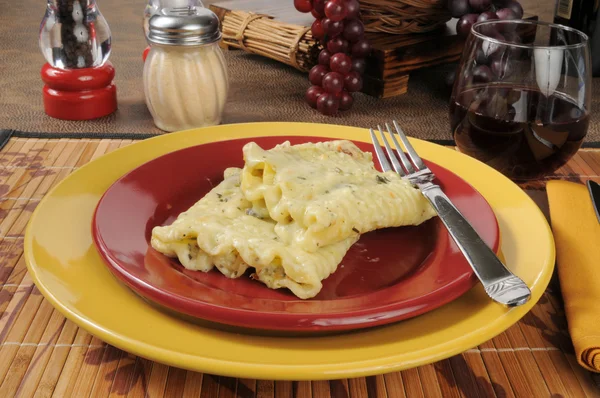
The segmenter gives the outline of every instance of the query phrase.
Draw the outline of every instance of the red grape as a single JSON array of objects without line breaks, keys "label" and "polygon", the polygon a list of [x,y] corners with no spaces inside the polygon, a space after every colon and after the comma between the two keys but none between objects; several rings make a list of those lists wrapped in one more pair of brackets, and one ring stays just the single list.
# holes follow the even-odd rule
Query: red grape
[{"label": "red grape", "polygon": [[493,1],[489,0],[469,0],[469,4],[470,6],[473,10],[482,12],[488,10],[491,6]]},{"label": "red grape", "polygon": [[328,18],[325,18],[321,20],[322,26],[325,31],[330,37],[334,37],[342,33],[344,29],[344,25],[343,21],[336,21],[338,22],[333,21]]},{"label": "red grape", "polygon": [[362,58],[363,58],[369,55],[371,48],[369,43],[366,39],[362,39],[353,44],[351,51],[353,57]]},{"label": "red grape", "polygon": [[348,51],[348,47],[349,47],[348,41],[339,36],[329,40],[327,44],[327,48],[332,54],[339,53],[344,53]]},{"label": "red grape", "polygon": [[[519,34],[515,32],[505,32],[503,35],[505,39],[508,43],[515,44],[522,44],[522,40]],[[518,48],[516,47],[511,47],[511,50]]]},{"label": "red grape", "polygon": [[482,49],[487,57],[489,57],[496,53],[499,50],[505,48],[505,46],[501,44],[498,44],[498,42],[504,42],[505,40],[504,36],[496,31],[493,31],[489,34],[485,33],[486,36],[492,39],[496,39],[494,41],[490,40],[486,40],[482,41],[481,45]]},{"label": "red grape", "polygon": [[483,49],[479,48],[476,52],[475,60],[477,64],[482,65],[488,64],[489,60]]},{"label": "red grape", "polygon": [[334,94],[328,93],[323,93],[318,97],[317,102],[317,109],[322,113],[326,115],[333,115],[337,113],[339,108],[339,100]]},{"label": "red grape", "polygon": [[[315,19],[311,26],[311,32],[314,39],[323,45],[324,49],[319,52],[318,59],[318,64],[312,67],[309,73],[310,86],[305,93],[305,100],[309,105],[325,115],[334,115],[341,111],[349,110],[353,105],[354,99],[351,93],[361,90],[363,85],[362,75],[366,69],[366,58],[372,50],[370,44],[365,37],[365,28],[363,23],[360,19],[360,5],[359,0],[294,0],[295,7],[300,11],[306,13],[310,12]],[[450,4],[461,5],[467,13],[472,11],[468,1],[484,2],[492,0],[449,0]]]},{"label": "red grape", "polygon": [[355,42],[362,38],[364,34],[364,25],[359,19],[353,19],[346,22],[344,28],[343,35],[345,39],[351,42]]},{"label": "red grape", "polygon": [[480,65],[474,68],[472,74],[474,83],[475,82],[480,82],[487,83],[491,81],[492,79],[492,72],[488,66],[484,65]]},{"label": "red grape", "polygon": [[518,2],[514,1],[509,1],[504,4],[503,3],[503,8],[507,8],[512,10],[516,15],[518,17],[515,19],[521,19],[523,16],[523,9],[521,5]]},{"label": "red grape", "polygon": [[349,92],[353,92],[360,91],[362,88],[362,84],[363,84],[361,76],[358,72],[349,72],[344,78],[344,85],[345,89]]},{"label": "red grape", "polygon": [[[325,16],[324,8],[325,6],[325,0],[314,0],[312,1],[313,5],[313,9],[316,14],[321,18]],[[317,16],[314,17],[317,18]]]},{"label": "red grape", "polygon": [[294,0],[294,5],[297,10],[303,13],[307,13],[312,11],[313,7],[312,2],[312,0]]},{"label": "red grape", "polygon": [[486,23],[482,24],[477,29],[478,32],[489,37],[493,37],[497,34],[499,29],[501,29],[501,24],[494,22],[499,19],[496,13],[491,11],[487,11],[479,15],[476,22],[482,22],[491,21],[490,23]]},{"label": "red grape", "polygon": [[448,9],[450,10],[452,17],[456,18],[460,18],[462,16],[466,14],[471,13],[471,9],[468,0],[448,0]]},{"label": "red grape", "polygon": [[312,35],[315,39],[320,39],[325,37],[325,32],[322,26],[321,21],[322,20],[316,19],[313,23],[311,27],[311,31]]},{"label": "red grape", "polygon": [[309,81],[314,85],[322,85],[322,81],[325,75],[328,74],[329,70],[326,66],[322,65],[316,65],[311,68],[311,69],[309,73]]},{"label": "red grape", "polygon": [[322,81],[322,85],[323,89],[329,93],[336,94],[342,91],[344,87],[344,76],[337,72],[329,72],[323,77]]},{"label": "red grape", "polygon": [[339,111],[343,111],[347,110],[351,108],[353,104],[353,98],[351,94],[346,91],[342,91],[339,96]]},{"label": "red grape", "polygon": [[316,108],[317,106],[317,101],[320,95],[324,93],[324,90],[319,86],[314,85],[310,87],[309,87],[307,91],[306,90],[305,99],[306,101],[311,107]]},{"label": "red grape", "polygon": [[513,63],[508,61],[508,60],[497,57],[492,61],[491,66],[491,70],[496,77],[502,79],[511,75],[513,71]]},{"label": "red grape", "polygon": [[[508,56],[512,63],[520,59],[526,54],[527,54],[527,51],[523,48],[516,46],[510,46],[505,50],[507,50],[509,55]],[[515,43],[519,44],[518,42],[514,41],[506,40],[511,43]]]},{"label": "red grape", "polygon": [[325,15],[333,21],[340,21],[347,17],[347,11],[343,0],[329,0],[325,5]]},{"label": "red grape", "polygon": [[358,0],[346,0],[345,6],[346,8],[347,13],[346,18],[349,19],[353,19],[358,18],[359,14],[359,4]]},{"label": "red grape", "polygon": [[323,49],[319,54],[318,59],[318,63],[322,65],[329,66],[330,62],[331,55],[332,55],[327,49]]},{"label": "red grape", "polygon": [[330,68],[332,71],[340,73],[344,75],[350,72],[352,66],[351,62],[351,58],[347,55],[343,53],[337,53],[331,56],[330,63]]},{"label": "red grape", "polygon": [[477,19],[477,22],[481,22],[489,20],[494,20],[498,19],[498,16],[492,11],[488,11],[481,13]]},{"label": "red grape", "polygon": [[499,19],[502,20],[512,20],[519,19],[519,18],[515,12],[510,8],[502,8],[498,10],[497,9],[496,13]]},{"label": "red grape", "polygon": [[352,58],[352,66],[351,70],[354,71],[359,72],[357,73],[362,74],[365,72],[366,66],[366,61],[362,58]]},{"label": "red grape", "polygon": [[477,21],[478,15],[476,14],[466,14],[461,17],[458,21],[456,27],[457,34],[461,37],[466,38],[470,31],[473,24]]},{"label": "red grape", "polygon": [[518,1],[514,0],[493,0],[494,6],[495,4],[496,9],[505,8],[510,8],[517,14],[519,19],[522,18],[523,14],[523,9],[521,5]]}]

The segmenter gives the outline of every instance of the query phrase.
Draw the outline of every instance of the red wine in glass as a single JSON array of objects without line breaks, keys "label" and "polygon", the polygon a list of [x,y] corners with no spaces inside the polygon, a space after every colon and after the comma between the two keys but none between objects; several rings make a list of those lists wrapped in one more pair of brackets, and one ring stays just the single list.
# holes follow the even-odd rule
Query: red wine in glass
[{"label": "red wine in glass", "polygon": [[524,20],[491,20],[474,24],[465,45],[451,96],[449,115],[451,132],[459,150],[493,167],[513,180],[538,179],[553,173],[567,162],[580,148],[588,132],[591,97],[591,64],[587,36],[571,28],[543,22]]},{"label": "red wine in glass", "polygon": [[510,87],[487,87],[469,90],[462,93],[450,104],[450,122],[454,139],[460,150],[488,164],[514,180],[536,179],[551,173],[566,163],[578,150],[587,133],[590,116],[572,99],[559,94],[553,94],[547,98],[538,90],[514,86]]}]

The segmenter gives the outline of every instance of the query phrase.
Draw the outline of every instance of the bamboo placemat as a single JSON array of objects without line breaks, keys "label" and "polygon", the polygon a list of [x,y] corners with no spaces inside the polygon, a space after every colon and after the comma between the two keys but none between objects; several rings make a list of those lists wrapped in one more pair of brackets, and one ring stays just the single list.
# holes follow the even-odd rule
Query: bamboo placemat
[{"label": "bamboo placemat", "polygon": [[[295,397],[299,398],[344,397],[533,397],[600,397],[600,376],[589,373],[578,365],[574,356],[558,287],[554,280],[537,305],[519,322],[500,335],[474,349],[440,362],[404,371],[363,378],[311,382],[247,380],[198,373],[167,366],[134,356],[104,343],[67,320],[44,299],[27,273],[23,256],[23,240],[24,230],[32,211],[47,192],[74,170],[88,162],[117,148],[130,144],[132,140],[56,140],[12,138],[0,152],[0,397],[80,397],[95,396],[160,397]],[[572,161],[551,178],[600,180],[600,150],[582,150]],[[532,195],[540,198],[545,195],[539,190]]]}]

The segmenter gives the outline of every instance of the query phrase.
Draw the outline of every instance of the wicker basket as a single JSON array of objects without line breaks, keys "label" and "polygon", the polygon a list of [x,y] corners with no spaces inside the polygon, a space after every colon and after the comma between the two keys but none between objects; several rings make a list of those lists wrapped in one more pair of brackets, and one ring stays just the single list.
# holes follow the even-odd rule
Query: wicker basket
[{"label": "wicker basket", "polygon": [[[317,63],[317,57],[322,46],[313,38],[309,27],[280,22],[267,15],[247,11],[219,9],[211,6],[221,20],[223,38],[222,46],[238,48],[285,63],[305,72],[309,71],[311,67]],[[451,17],[446,7],[446,0],[359,0],[361,5],[361,15],[367,31],[374,32],[384,32],[394,34],[404,34],[430,32],[445,24]]]},{"label": "wicker basket", "polygon": [[223,36],[222,45],[242,49],[248,52],[264,56],[285,63],[305,72],[309,71],[311,67],[317,63],[317,58],[321,47],[313,38],[309,27],[294,25],[273,20],[271,16],[242,11],[227,11],[222,20],[222,32]]},{"label": "wicker basket", "polygon": [[359,0],[362,18],[365,25],[365,30],[369,32],[383,32],[393,34],[404,34],[429,32],[438,29],[447,23],[451,18],[450,13],[446,6],[448,0]]}]

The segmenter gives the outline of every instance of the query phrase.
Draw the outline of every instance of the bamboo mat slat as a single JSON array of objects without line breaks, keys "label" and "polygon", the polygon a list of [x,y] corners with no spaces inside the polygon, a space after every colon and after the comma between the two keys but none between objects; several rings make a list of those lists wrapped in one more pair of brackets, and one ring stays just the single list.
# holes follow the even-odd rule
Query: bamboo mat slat
[{"label": "bamboo mat slat", "polygon": [[[439,388],[443,397],[454,398],[461,396],[460,392],[456,387],[457,384],[454,377],[449,361],[440,361],[433,364],[435,369]],[[401,396],[399,393],[402,386],[400,378],[398,377],[399,373],[389,373],[391,374],[384,375],[386,380],[386,386],[390,396]],[[396,390],[392,390],[392,386],[395,384],[398,379],[398,386]]]},{"label": "bamboo mat slat", "polygon": [[[23,234],[31,213],[45,194],[76,169],[107,153],[130,144],[132,140],[57,140],[12,138],[0,152],[0,397],[97,397],[187,397],[230,398],[237,397],[270,398],[371,397],[375,398],[424,397],[599,397],[600,391],[598,378],[577,365],[569,335],[561,297],[555,279],[550,285],[536,306],[517,323],[501,334],[475,348],[446,360],[412,369],[370,377],[324,381],[279,381],[238,379],[194,372],[168,366],[135,356],[104,343],[66,319],[43,298],[27,273],[23,253]],[[553,176],[545,179],[592,180],[600,181],[600,150],[582,150]],[[534,194],[543,193],[543,181],[526,186]]]},{"label": "bamboo mat slat", "polygon": [[[423,392],[425,397],[443,397],[436,372],[436,370],[433,364],[428,364],[418,368],[419,377],[422,385]],[[383,384],[378,386],[378,391],[382,391],[385,389],[385,385]],[[372,396],[370,393],[368,397]],[[380,378],[378,375],[378,379]]]},{"label": "bamboo mat slat", "polygon": [[[472,369],[468,367],[465,357],[466,354],[461,354],[453,357],[448,360],[453,373],[455,382],[462,396],[469,397],[474,397],[479,396],[476,377]],[[478,355],[472,353],[469,355]]]},{"label": "bamboo mat slat", "polygon": [[478,394],[483,397],[494,396],[495,394],[493,387],[486,368],[482,358],[480,354],[474,354],[468,355],[463,355],[463,357],[465,364],[471,371],[474,377],[477,390]]},{"label": "bamboo mat slat", "polygon": [[[165,365],[157,363],[153,363],[148,383],[148,387],[147,391],[151,391],[157,396],[164,396],[164,392],[166,384],[169,367]],[[203,397],[209,392],[210,388],[204,384],[206,378],[203,374],[202,379],[202,385],[200,389]]]},{"label": "bamboo mat slat", "polygon": [[348,380],[346,379],[339,379],[341,380],[336,380],[330,381],[331,396],[337,398],[348,397],[349,385]]}]

